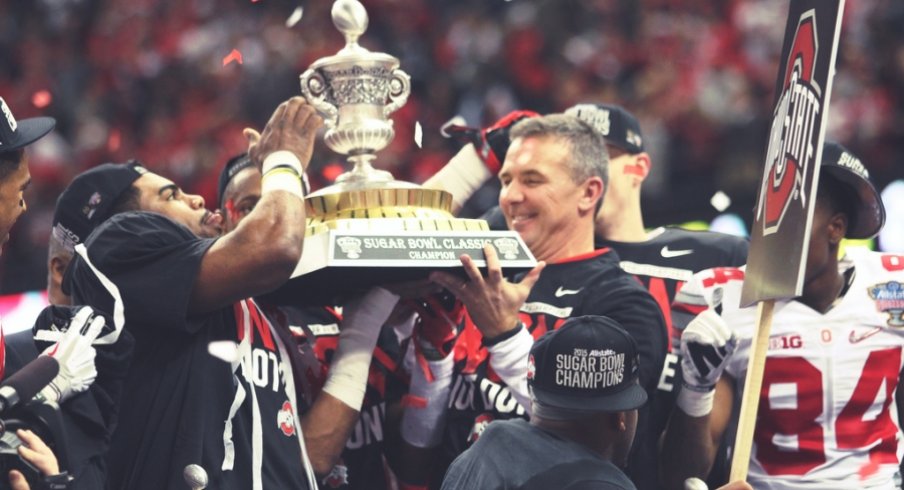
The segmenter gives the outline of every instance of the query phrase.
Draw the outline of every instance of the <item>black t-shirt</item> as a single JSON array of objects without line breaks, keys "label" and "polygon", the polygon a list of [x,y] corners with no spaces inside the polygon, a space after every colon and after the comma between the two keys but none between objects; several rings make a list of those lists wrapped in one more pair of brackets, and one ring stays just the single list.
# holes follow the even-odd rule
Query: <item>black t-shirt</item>
[{"label": "black t-shirt", "polygon": [[473,446],[463,453],[453,462],[445,476],[442,486],[442,490],[466,490],[477,489],[486,490],[505,489],[534,490],[563,489],[634,490],[634,485],[617,467],[578,443],[547,432],[521,419],[492,422]]},{"label": "black t-shirt", "polygon": [[704,231],[691,231],[678,228],[660,228],[650,233],[651,238],[642,242],[617,242],[596,237],[596,246],[612,247],[619,254],[621,267],[638,278],[653,296],[662,311],[671,341],[656,392],[649,400],[651,426],[645,437],[638,433],[626,472],[641,490],[650,490],[658,488],[658,440],[674,407],[677,393],[676,387],[680,385],[680,356],[677,347],[681,332],[691,318],[679,312],[671,312],[671,305],[677,292],[694,273],[714,267],[739,266],[745,264],[749,243],[747,239],[719,233]]},{"label": "black t-shirt", "polygon": [[[199,464],[208,472],[209,488],[250,490],[254,477],[254,425],[259,422],[261,441],[258,456],[262,462],[261,480],[264,488],[307,488],[294,418],[286,388],[286,368],[269,322],[251,299],[203,315],[189,317],[189,302],[203,256],[215,240],[198,238],[185,227],[155,213],[133,212],[116,215],[92,233],[86,244],[92,264],[115,284],[123,300],[125,327],[135,338],[135,350],[122,393],[119,422],[114,433],[109,454],[109,488],[140,489],[185,488],[182,473],[186,465]],[[112,312],[113,300],[83,259],[74,260],[68,280],[77,304],[88,304],[103,312]],[[208,354],[208,345],[214,341],[230,340],[241,345],[247,331],[251,334],[244,361],[231,364]],[[224,441],[230,439],[234,454],[232,470],[222,470],[229,445]],[[226,429],[231,422],[231,439]],[[235,414],[229,417],[234,404]]]},{"label": "black t-shirt", "polygon": [[[608,249],[602,249],[589,254],[547,265],[521,309],[520,318],[535,340],[549,330],[559,328],[567,318],[585,315],[606,315],[618,321],[636,340],[640,357],[640,382],[650,395],[655,389],[666,351],[667,337],[661,314],[652,298],[635,279],[618,267],[618,255]],[[525,416],[524,408],[518,403],[505,383],[490,367],[487,349],[482,346],[480,333],[467,316],[455,346],[455,362],[447,420],[442,445],[441,469],[478,438],[488,423],[494,420]],[[641,407],[637,433],[644,432],[647,416]]]},{"label": "black t-shirt", "polygon": [[[398,339],[392,328],[384,328],[380,333],[370,367],[365,395],[359,417],[355,424],[339,460],[330,473],[321,480],[320,489],[374,490],[386,489],[388,478],[384,454],[386,450],[386,419],[387,401],[398,400],[407,389],[407,384],[397,369],[401,357]],[[321,307],[283,307],[278,310],[295,338],[302,362],[303,380],[301,389],[306,393],[305,399],[314,400],[321,390],[328,374],[328,370],[339,341],[341,316],[331,308]]]}]

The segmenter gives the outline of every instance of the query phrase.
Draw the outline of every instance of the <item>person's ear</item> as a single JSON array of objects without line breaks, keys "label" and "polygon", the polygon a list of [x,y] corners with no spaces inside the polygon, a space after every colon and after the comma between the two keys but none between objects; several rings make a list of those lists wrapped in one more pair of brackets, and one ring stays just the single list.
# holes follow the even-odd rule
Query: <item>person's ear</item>
[{"label": "person's ear", "polygon": [[848,215],[839,212],[834,214],[830,219],[827,225],[828,227],[828,237],[830,242],[834,245],[840,244],[840,243],[846,235],[849,224]]},{"label": "person's ear", "polygon": [[[649,156],[645,151],[637,154],[630,154],[625,156],[630,160],[618,166],[623,174],[629,178],[633,187],[640,187],[649,174],[651,167],[651,161]],[[612,177],[612,168],[610,165],[610,177]]]},{"label": "person's ear", "polygon": [[582,211],[588,211],[593,213],[599,200],[603,198],[605,187],[603,180],[599,177],[590,177],[582,184],[582,195],[579,201],[579,209]]},{"label": "person's ear", "polygon": [[650,172],[652,163],[649,154],[645,152],[641,152],[641,153],[634,155],[634,165],[636,169],[635,174],[639,177],[641,182],[646,179]]},{"label": "person's ear", "polygon": [[69,261],[65,260],[57,256],[51,258],[49,266],[52,282],[57,288],[61,287],[64,274]]},{"label": "person's ear", "polygon": [[609,429],[615,432],[625,432],[627,429],[627,418],[625,412],[606,413],[607,420],[606,423]]}]

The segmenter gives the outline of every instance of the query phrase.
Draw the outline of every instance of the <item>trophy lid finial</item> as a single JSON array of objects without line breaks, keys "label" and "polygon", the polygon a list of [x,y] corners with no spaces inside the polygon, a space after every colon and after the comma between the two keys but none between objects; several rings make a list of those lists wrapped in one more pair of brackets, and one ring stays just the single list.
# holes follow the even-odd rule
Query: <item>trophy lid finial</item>
[{"label": "trophy lid finial", "polygon": [[331,13],[333,22],[337,29],[345,36],[347,45],[345,50],[357,45],[358,38],[366,31],[369,21],[368,15],[363,5],[357,0],[336,0],[333,5]]}]

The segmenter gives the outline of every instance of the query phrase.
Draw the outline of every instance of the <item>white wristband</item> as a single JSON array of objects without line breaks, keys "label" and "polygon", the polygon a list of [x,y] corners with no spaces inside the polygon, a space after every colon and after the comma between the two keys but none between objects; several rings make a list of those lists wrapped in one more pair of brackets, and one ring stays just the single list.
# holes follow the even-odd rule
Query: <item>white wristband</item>
[{"label": "white wristband", "polygon": [[296,170],[300,177],[304,172],[304,168],[298,158],[293,152],[285,150],[281,150],[270,153],[265,159],[262,164],[261,173],[264,175],[275,167],[280,166],[289,166]]},{"label": "white wristband", "polygon": [[409,391],[409,396],[420,398],[426,402],[426,406],[416,407],[410,405],[405,407],[400,429],[402,437],[408,444],[421,448],[429,448],[437,446],[440,442],[444,429],[448,402],[451,392],[450,388],[454,370],[454,354],[450,353],[446,358],[436,361],[427,361],[429,368],[434,377],[432,382],[426,380],[423,370],[415,366],[411,375]]},{"label": "white wristband", "polygon": [[520,331],[512,337],[488,347],[490,366],[506,384],[515,398],[525,409],[529,417],[531,413],[531,406],[530,397],[527,386],[527,373],[529,353],[534,341],[532,336],[525,327],[519,325]]},{"label": "white wristband", "polygon": [[703,392],[692,390],[682,385],[676,399],[676,405],[686,414],[692,417],[701,417],[711,413],[713,406],[715,389]]},{"label": "white wristband", "polygon": [[469,143],[463,147],[448,163],[429,180],[437,183],[442,189],[452,194],[453,198],[453,207],[461,208],[477,189],[493,176],[481,158],[473,145]]},{"label": "white wristband", "polygon": [[371,359],[382,326],[389,316],[398,300],[398,296],[384,289],[377,287],[367,292],[359,301],[344,308],[337,350],[334,354],[323,390],[355,410],[359,410],[364,398]]},{"label": "white wristband", "polygon": [[283,191],[288,192],[302,199],[304,198],[304,191],[302,181],[303,170],[299,160],[292,152],[286,151],[277,151],[267,156],[262,166],[262,170],[261,191],[262,195],[274,191]]}]

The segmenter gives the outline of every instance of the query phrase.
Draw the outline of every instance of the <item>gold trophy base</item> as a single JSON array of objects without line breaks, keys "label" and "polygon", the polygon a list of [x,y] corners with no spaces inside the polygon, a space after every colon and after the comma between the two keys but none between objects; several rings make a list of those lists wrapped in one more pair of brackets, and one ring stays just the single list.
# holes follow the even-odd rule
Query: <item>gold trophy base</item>
[{"label": "gold trophy base", "polygon": [[479,267],[485,268],[483,246],[488,243],[494,246],[505,274],[529,270],[536,265],[536,261],[517,233],[510,231],[490,231],[485,220],[454,218],[448,210],[451,205],[451,195],[443,191],[408,187],[357,190],[325,195],[311,195],[306,200],[309,218],[302,257],[288,282],[268,296],[268,300],[277,304],[333,305],[340,301],[342,297],[366,290],[372,286],[423,279],[433,270],[447,270],[464,275],[459,257],[465,254],[471,256]]}]

